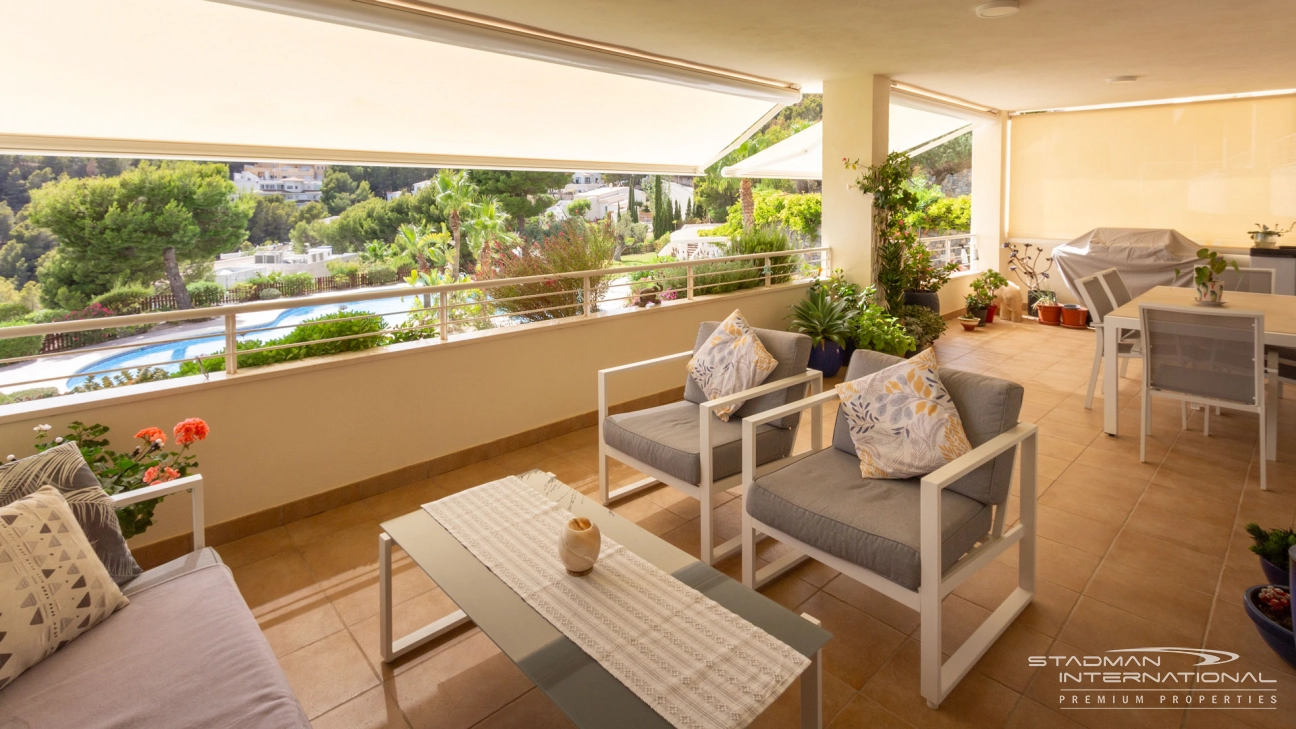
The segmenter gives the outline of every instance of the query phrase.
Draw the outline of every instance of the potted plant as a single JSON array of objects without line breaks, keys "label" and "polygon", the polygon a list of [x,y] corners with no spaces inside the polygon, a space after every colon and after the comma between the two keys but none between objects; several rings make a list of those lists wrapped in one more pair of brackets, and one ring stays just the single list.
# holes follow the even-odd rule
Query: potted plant
[{"label": "potted plant", "polygon": [[907,305],[901,309],[899,319],[907,334],[914,339],[916,345],[914,353],[924,350],[933,344],[946,330],[947,324],[941,315],[925,306],[917,305]]},{"label": "potted plant", "polygon": [[851,328],[857,347],[901,357],[916,349],[916,343],[899,319],[894,317],[878,306],[868,306],[857,316],[851,320]]},{"label": "potted plant", "polygon": [[1291,666],[1296,667],[1296,639],[1293,634],[1291,595],[1289,589],[1276,585],[1258,585],[1248,589],[1245,594],[1244,605],[1249,616],[1268,645]]},{"label": "potted plant", "polygon": [[943,265],[935,264],[930,248],[920,240],[914,240],[907,251],[905,264],[907,269],[908,288],[905,292],[904,301],[905,307],[922,306],[939,315],[940,307],[938,292],[949,280],[952,273],[958,270],[958,262],[949,262]]},{"label": "potted plant", "polygon": [[994,302],[995,294],[999,289],[1007,286],[1009,282],[1003,275],[992,269],[985,271],[975,279],[971,285],[972,289],[979,294],[981,301],[985,302],[986,313],[984,318],[986,323],[992,323],[998,306]]},{"label": "potted plant", "polygon": [[958,317],[958,320],[963,327],[965,332],[973,332],[980,325],[980,321],[977,317],[965,315]]},{"label": "potted plant", "polygon": [[1040,288],[1035,305],[1038,322],[1045,325],[1058,326],[1061,322],[1061,306],[1057,303],[1056,294],[1051,289]]},{"label": "potted plant", "polygon": [[1249,549],[1260,557],[1261,567],[1269,583],[1286,586],[1290,584],[1288,551],[1296,545],[1296,532],[1284,529],[1264,530],[1256,522],[1246,524],[1246,530],[1255,543]]},{"label": "potted plant", "polygon": [[808,289],[806,297],[792,306],[791,330],[809,335],[813,341],[809,367],[820,371],[827,377],[835,376],[841,367],[846,339],[850,334],[850,314],[844,301],[831,298],[824,287],[816,285]]},{"label": "potted plant", "polygon": [[[1196,253],[1198,259],[1205,262],[1194,268],[1194,281],[1197,292],[1197,301],[1205,304],[1218,306],[1223,304],[1224,284],[1216,277],[1223,273],[1230,265],[1236,272],[1239,268],[1236,262],[1228,261],[1209,249],[1203,248]],[[1175,274],[1176,280],[1181,273],[1177,268]]]},{"label": "potted plant", "polygon": [[984,326],[986,322],[987,309],[990,302],[984,295],[976,290],[974,285],[974,290],[965,296],[965,301],[966,315],[978,319],[978,326]]},{"label": "potted plant", "polygon": [[1296,221],[1285,229],[1279,229],[1278,224],[1272,228],[1264,224],[1257,224],[1257,230],[1249,231],[1248,234],[1253,240],[1255,247],[1262,248],[1272,248],[1277,247],[1278,239],[1286,233],[1292,232],[1296,227]]},{"label": "potted plant", "polygon": [[[1050,256],[1044,256],[1045,250],[1042,246],[1028,243],[1004,243],[1003,248],[1009,251],[1009,269],[1027,289],[1028,312],[1034,313],[1036,304],[1044,296],[1045,288],[1054,259]],[[1051,300],[1056,301],[1055,295]]]},{"label": "potted plant", "polygon": [[1088,311],[1086,307],[1074,304],[1063,305],[1060,312],[1061,316],[1061,326],[1074,329],[1086,329],[1088,320]]},{"label": "potted plant", "polygon": [[[866,168],[861,172],[854,185],[863,194],[872,195],[873,261],[874,280],[889,312],[897,313],[905,303],[905,291],[911,287],[912,268],[907,263],[907,259],[917,243],[915,234],[904,219],[918,208],[918,196],[908,183],[912,174],[913,165],[909,157],[902,152],[892,152],[880,163]],[[859,161],[843,160],[846,169],[859,170]]]},{"label": "potted plant", "polygon": [[[844,271],[839,268],[834,270],[832,276],[822,284],[828,293],[829,298],[843,302],[849,317],[854,317],[866,307],[874,303],[876,296],[876,289],[872,286],[862,287],[846,280]],[[847,337],[843,355],[843,363],[848,363],[855,348],[855,343],[852,337]]]}]

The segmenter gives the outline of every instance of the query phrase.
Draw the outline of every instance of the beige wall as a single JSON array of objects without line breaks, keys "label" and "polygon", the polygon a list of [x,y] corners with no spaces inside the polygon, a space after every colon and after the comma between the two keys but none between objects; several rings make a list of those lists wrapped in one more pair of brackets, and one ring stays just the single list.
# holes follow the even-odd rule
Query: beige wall
[{"label": "beige wall", "polygon": [[872,281],[871,196],[865,196],[852,185],[860,172],[845,169],[842,159],[859,160],[860,167],[867,167],[886,155],[890,80],[880,76],[864,75],[850,78],[824,80],[823,134],[822,229],[823,244],[832,247],[833,266],[845,270],[850,281],[865,285]]},{"label": "beige wall", "polygon": [[[211,383],[164,389],[146,397],[104,400],[57,414],[3,417],[0,435],[14,453],[28,449],[35,423],[53,423],[58,429],[75,419],[111,426],[114,446],[127,450],[130,435],[145,426],[169,427],[185,417],[204,417],[212,427],[211,438],[195,447],[206,483],[207,523],[218,523],[594,410],[597,405],[595,370],[690,349],[700,321],[722,319],[737,307],[757,326],[785,330],[787,306],[803,295],[805,284],[796,284],[634,312],[513,330],[448,344],[419,344],[403,352],[363,353],[346,360],[303,362],[286,375],[254,370],[226,381],[215,375]],[[608,394],[614,403],[680,386],[684,380],[683,365],[675,364],[632,378]],[[141,540],[142,544],[188,531],[188,496],[177,496],[162,504],[157,523]]]},{"label": "beige wall", "polygon": [[1296,96],[1077,112],[1037,114],[1013,117],[1011,126],[1009,233],[1010,237],[1070,239],[1098,226],[1174,228],[1204,245],[1250,246],[1246,233],[1257,223],[1289,223],[1296,218]]}]

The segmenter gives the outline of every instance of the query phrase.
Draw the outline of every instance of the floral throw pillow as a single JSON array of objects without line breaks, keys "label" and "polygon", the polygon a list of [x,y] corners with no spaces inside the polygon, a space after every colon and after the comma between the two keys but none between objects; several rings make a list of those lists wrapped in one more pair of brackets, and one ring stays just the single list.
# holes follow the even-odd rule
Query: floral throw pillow
[{"label": "floral throw pillow", "polygon": [[837,385],[836,389],[861,466],[861,474],[866,478],[900,479],[926,475],[972,449],[956,408],[938,376],[934,350],[929,348],[913,358],[859,379]]},{"label": "floral throw pillow", "polygon": [[[714,399],[743,391],[761,384],[778,365],[777,361],[765,348],[739,311],[735,310],[718,326],[713,334],[688,362],[687,369],[709,399]],[[718,409],[715,414],[724,422],[743,405],[741,401]]]}]

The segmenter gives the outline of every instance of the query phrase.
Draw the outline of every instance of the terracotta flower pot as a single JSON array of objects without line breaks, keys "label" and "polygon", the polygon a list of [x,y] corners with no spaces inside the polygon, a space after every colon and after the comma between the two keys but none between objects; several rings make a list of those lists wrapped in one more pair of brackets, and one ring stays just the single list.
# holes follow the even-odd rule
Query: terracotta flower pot
[{"label": "terracotta flower pot", "polygon": [[986,314],[985,319],[986,323],[993,323],[995,315],[998,309],[997,304],[990,304],[986,310]]},{"label": "terracotta flower pot", "polygon": [[979,324],[979,320],[975,317],[960,317],[958,320],[965,331],[970,332],[975,331]]},{"label": "terracotta flower pot", "polygon": [[1061,325],[1068,328],[1079,329],[1087,328],[1088,310],[1082,306],[1063,306],[1060,313],[1061,319]]},{"label": "terracotta flower pot", "polygon": [[1057,326],[1061,325],[1061,317],[1062,307],[1057,304],[1053,304],[1037,303],[1036,308],[1039,323],[1044,325]]},{"label": "terracotta flower pot", "polygon": [[601,549],[601,536],[598,527],[587,518],[578,517],[570,520],[564,527],[560,535],[558,552],[561,560],[569,574],[579,576],[587,574],[592,570]]}]

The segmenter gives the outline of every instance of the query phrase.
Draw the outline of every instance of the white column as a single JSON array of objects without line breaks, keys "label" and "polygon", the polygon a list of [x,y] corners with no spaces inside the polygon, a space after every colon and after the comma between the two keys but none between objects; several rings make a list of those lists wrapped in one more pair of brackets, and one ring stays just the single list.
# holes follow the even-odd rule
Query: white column
[{"label": "white column", "polygon": [[1006,169],[1006,142],[1007,120],[1006,113],[1000,112],[998,120],[975,126],[972,135],[971,230],[977,237],[978,254],[983,268],[996,268],[1007,275],[1005,264],[1006,258],[1001,247],[1005,237]]},{"label": "white column", "polygon": [[845,168],[842,159],[859,160],[860,166],[868,166],[884,158],[888,150],[888,131],[890,78],[870,75],[824,81],[823,136],[823,243],[833,248],[832,258],[834,267],[844,269],[849,280],[862,284],[872,283],[871,197],[862,194],[852,185],[859,173]]}]

